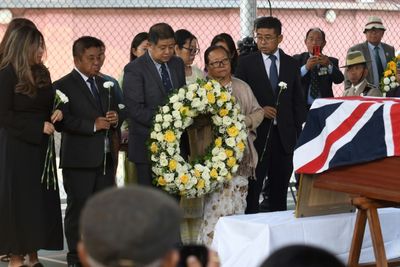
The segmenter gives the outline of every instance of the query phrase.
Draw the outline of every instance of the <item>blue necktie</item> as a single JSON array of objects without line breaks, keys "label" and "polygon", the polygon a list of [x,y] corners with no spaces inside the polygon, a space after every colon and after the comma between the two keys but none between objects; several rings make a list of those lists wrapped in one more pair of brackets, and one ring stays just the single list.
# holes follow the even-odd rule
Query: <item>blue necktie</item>
[{"label": "blue necktie", "polygon": [[383,73],[384,71],[382,62],[379,54],[379,49],[381,49],[378,46],[374,47],[375,56],[377,67],[379,79],[380,82],[381,77],[382,79]]},{"label": "blue necktie", "polygon": [[172,89],[172,85],[169,74],[166,67],[165,63],[162,63],[161,66],[161,75],[163,86],[166,92],[169,93]]},{"label": "blue necktie", "polygon": [[269,77],[270,82],[273,92],[276,92],[278,83],[278,73],[276,63],[276,59],[277,59],[275,55],[270,55],[269,58],[271,60],[271,64],[269,72],[270,76]]},{"label": "blue necktie", "polygon": [[90,89],[93,96],[94,97],[99,108],[101,108],[101,105],[100,96],[98,92],[97,88],[95,84],[94,78],[93,77],[90,77],[87,79],[87,83],[88,81],[90,85]]}]

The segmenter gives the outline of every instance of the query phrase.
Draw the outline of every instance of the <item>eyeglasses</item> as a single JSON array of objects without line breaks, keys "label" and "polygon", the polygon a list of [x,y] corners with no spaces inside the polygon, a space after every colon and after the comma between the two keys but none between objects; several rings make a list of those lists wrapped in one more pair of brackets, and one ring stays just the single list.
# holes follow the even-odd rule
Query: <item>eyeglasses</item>
[{"label": "eyeglasses", "polygon": [[194,54],[197,55],[200,51],[200,49],[196,48],[181,47],[184,49],[188,50],[190,53],[190,54]]},{"label": "eyeglasses", "polygon": [[271,42],[277,39],[279,37],[277,36],[264,36],[258,35],[253,38],[257,41],[256,42],[260,41],[258,42]]},{"label": "eyeglasses", "polygon": [[215,61],[208,64],[210,66],[214,68],[221,67],[230,63],[230,62],[229,58],[225,58],[219,61]]}]

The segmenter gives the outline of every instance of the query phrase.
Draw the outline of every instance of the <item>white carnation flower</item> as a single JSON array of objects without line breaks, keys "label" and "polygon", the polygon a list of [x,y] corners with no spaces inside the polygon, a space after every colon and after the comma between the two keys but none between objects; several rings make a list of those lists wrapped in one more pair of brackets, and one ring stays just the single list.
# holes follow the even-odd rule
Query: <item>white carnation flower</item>
[{"label": "white carnation flower", "polygon": [[390,78],[391,82],[393,82],[397,79],[396,78],[395,76],[391,76]]},{"label": "white carnation flower", "polygon": [[162,122],[163,120],[162,115],[161,114],[157,114],[155,118],[155,121],[158,122]]},{"label": "white carnation flower", "polygon": [[210,178],[209,171],[203,171],[201,177],[205,180],[209,180]]},{"label": "white carnation flower", "polygon": [[170,110],[169,106],[163,106],[162,109],[163,113],[168,113]]},{"label": "white carnation flower", "polygon": [[111,81],[107,81],[103,83],[103,87],[107,89],[109,89],[114,86],[114,83]]},{"label": "white carnation flower", "polygon": [[161,130],[161,125],[159,123],[155,123],[154,126],[154,131],[156,132],[160,132]]},{"label": "white carnation flower", "polygon": [[188,91],[186,94],[186,98],[189,100],[192,100],[194,96],[194,93],[192,91]]},{"label": "white carnation flower", "polygon": [[175,111],[172,111],[172,115],[174,119],[177,119],[181,117],[181,113],[177,110],[173,110]]},{"label": "white carnation flower", "polygon": [[234,138],[227,138],[225,141],[226,144],[230,147],[235,147],[236,143]]},{"label": "white carnation flower", "polygon": [[173,104],[173,109],[177,111],[181,110],[179,109],[184,105],[182,103],[178,102],[177,102]]},{"label": "white carnation flower", "polygon": [[156,140],[160,142],[164,140],[164,135],[161,133],[157,133],[156,139],[158,139]]},{"label": "white carnation flower", "polygon": [[383,82],[386,86],[387,85],[390,83],[390,79],[387,77],[386,76],[383,80]]},{"label": "white carnation flower", "polygon": [[167,166],[168,166],[168,160],[165,158],[160,158],[160,165],[164,167]]},{"label": "white carnation flower", "polygon": [[169,102],[171,103],[175,103],[179,101],[179,96],[175,94],[171,96]]},{"label": "white carnation flower", "polygon": [[392,89],[397,87],[396,83],[392,82],[391,84],[390,82],[390,88],[392,88]]},{"label": "white carnation flower", "polygon": [[172,122],[173,118],[170,114],[166,114],[165,116],[164,114],[163,120],[164,118],[164,122]]},{"label": "white carnation flower", "polygon": [[150,138],[153,139],[157,139],[157,133],[154,131],[152,131],[150,135]]},{"label": "white carnation flower", "polygon": [[182,126],[182,121],[180,120],[176,120],[174,123],[174,127],[177,128],[181,128]]},{"label": "white carnation flower", "polygon": [[218,153],[218,158],[221,160],[225,160],[227,157],[225,151],[222,151]]},{"label": "white carnation flower", "polygon": [[162,123],[162,127],[165,129],[169,128],[170,126],[170,122],[169,121],[165,121]]},{"label": "white carnation flower", "polygon": [[169,174],[164,174],[164,178],[167,183],[169,183],[173,181],[174,179],[175,178],[173,173],[167,173]]},{"label": "white carnation flower", "polygon": [[230,117],[226,116],[225,115],[222,119],[223,125],[228,126],[232,124],[232,119]]},{"label": "white carnation flower", "polygon": [[387,92],[390,90],[390,87],[387,85],[386,84],[383,88],[384,91]]},{"label": "white carnation flower", "polygon": [[62,103],[66,103],[70,100],[69,99],[63,92],[58,89],[56,90],[56,94],[59,98]]},{"label": "white carnation flower", "polygon": [[175,151],[176,150],[172,147],[168,147],[167,149],[167,153],[171,156],[174,155]]}]

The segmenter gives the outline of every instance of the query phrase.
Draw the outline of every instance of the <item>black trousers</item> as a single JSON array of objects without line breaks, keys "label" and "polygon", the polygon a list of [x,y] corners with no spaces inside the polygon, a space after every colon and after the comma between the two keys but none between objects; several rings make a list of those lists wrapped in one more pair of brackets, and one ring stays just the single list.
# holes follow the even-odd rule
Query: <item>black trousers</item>
[{"label": "black trousers", "polygon": [[276,126],[272,126],[267,148],[263,158],[261,158],[263,148],[258,149],[259,159],[256,170],[256,180],[250,180],[247,198],[247,207],[245,212],[246,214],[257,213],[259,212],[259,200],[264,180],[267,176],[269,187],[269,202],[271,211],[281,211],[287,209],[287,193],[289,181],[293,170],[293,165],[292,161],[293,157],[293,153],[286,153],[282,145],[282,141],[280,138],[278,130]]},{"label": "black trousers", "polygon": [[138,184],[140,185],[151,186],[152,184],[152,180],[153,178],[151,169],[151,165],[146,163],[135,163],[137,171],[138,180]]},{"label": "black trousers", "polygon": [[75,264],[80,262],[77,253],[77,245],[80,239],[79,230],[79,220],[81,211],[87,200],[97,192],[113,186],[115,182],[113,163],[111,153],[107,153],[107,161],[106,172],[104,176],[104,168],[103,163],[101,166],[94,168],[63,168],[63,183],[65,191],[67,194],[67,205],[64,222],[65,234],[68,246],[67,260],[68,264]]}]

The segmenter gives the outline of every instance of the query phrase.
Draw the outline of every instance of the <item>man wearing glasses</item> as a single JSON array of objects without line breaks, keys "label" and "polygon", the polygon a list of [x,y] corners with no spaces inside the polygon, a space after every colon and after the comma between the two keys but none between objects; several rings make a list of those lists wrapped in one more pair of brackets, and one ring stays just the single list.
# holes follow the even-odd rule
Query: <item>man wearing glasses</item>
[{"label": "man wearing glasses", "polygon": [[300,69],[297,62],[278,48],[283,39],[281,32],[281,22],[276,17],[260,17],[255,22],[255,37],[259,51],[239,59],[238,65],[235,76],[249,84],[259,103],[264,108],[264,120],[257,129],[257,138],[254,143],[259,156],[259,160],[256,170],[256,178],[249,181],[246,213],[259,213],[259,197],[264,180],[267,176],[270,188],[269,205],[269,211],[287,210],[286,202],[288,185],[293,169],[292,160],[295,144],[305,118],[305,100],[300,80]]}]

